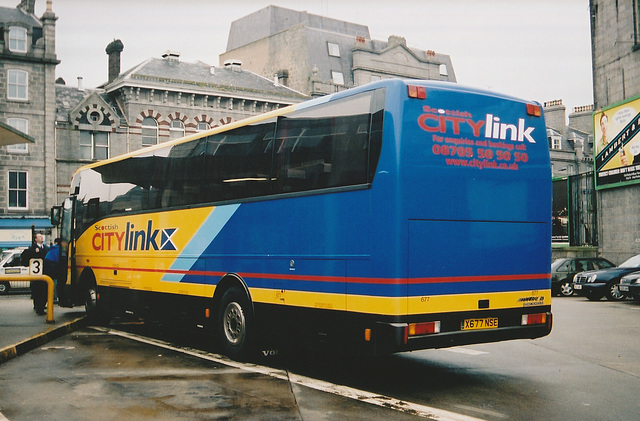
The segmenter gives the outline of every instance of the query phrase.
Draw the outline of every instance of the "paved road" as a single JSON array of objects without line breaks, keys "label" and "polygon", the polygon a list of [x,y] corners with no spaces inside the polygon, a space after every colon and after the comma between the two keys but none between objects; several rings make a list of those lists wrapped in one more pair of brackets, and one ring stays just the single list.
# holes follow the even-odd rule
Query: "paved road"
[{"label": "paved road", "polygon": [[[640,413],[640,362],[637,338],[640,331],[640,303],[629,301],[620,303],[590,302],[581,298],[559,298],[554,301],[555,325],[551,336],[533,341],[517,341],[408,353],[382,358],[350,358],[304,353],[260,360],[248,365],[227,362],[214,354],[193,349],[200,346],[191,336],[138,325],[112,325],[110,330],[88,328],[65,336],[0,366],[0,412],[11,421],[65,415],[65,419],[288,419],[321,420],[345,419],[364,420],[413,419],[420,415],[437,415],[442,419],[461,419],[465,416],[489,420],[637,420]],[[123,330],[159,339],[144,339]],[[448,411],[443,413],[428,412],[432,408]]]}]

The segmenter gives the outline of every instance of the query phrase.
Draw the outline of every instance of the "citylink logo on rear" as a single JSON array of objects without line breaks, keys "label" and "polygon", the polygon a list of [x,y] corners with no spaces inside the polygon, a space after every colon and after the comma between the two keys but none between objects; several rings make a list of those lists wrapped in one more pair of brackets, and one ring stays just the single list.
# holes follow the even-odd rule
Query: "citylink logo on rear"
[{"label": "citylink logo on rear", "polygon": [[143,251],[156,250],[173,251],[177,250],[172,238],[178,228],[155,228],[152,221],[148,219],[146,228],[137,230],[134,224],[130,222],[126,222],[126,228],[124,231],[120,230],[118,224],[104,225],[94,225],[96,233],[92,236],[92,245],[95,251]]},{"label": "citylink logo on rear", "polygon": [[509,140],[519,142],[527,141],[530,143],[537,143],[532,136],[535,127],[525,126],[525,118],[519,118],[517,124],[508,124],[501,121],[500,117],[490,114],[486,114],[484,120],[473,121],[471,112],[456,110],[448,110],[433,108],[429,106],[423,106],[424,113],[418,117],[418,124],[424,131],[447,134],[450,129],[455,135],[459,135],[462,127],[468,126],[472,131],[475,138],[480,137],[482,127],[484,126],[484,137],[488,139],[503,140]]}]

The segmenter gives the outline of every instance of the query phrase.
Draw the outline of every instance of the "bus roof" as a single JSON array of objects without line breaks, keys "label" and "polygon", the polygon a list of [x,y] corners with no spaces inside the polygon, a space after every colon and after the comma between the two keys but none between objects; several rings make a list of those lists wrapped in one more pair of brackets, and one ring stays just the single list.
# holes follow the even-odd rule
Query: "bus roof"
[{"label": "bus roof", "polygon": [[87,169],[98,167],[123,160],[128,158],[147,154],[156,150],[188,142],[197,139],[230,130],[239,127],[252,124],[272,118],[288,114],[294,111],[318,105],[357,94],[366,91],[383,87],[404,86],[411,84],[423,86],[442,91],[453,91],[498,98],[510,101],[534,103],[536,101],[529,101],[499,93],[450,82],[393,78],[374,82],[306,101],[262,114],[256,115],[205,131],[188,135],[184,137],[160,143],[107,159],[84,165],[76,170],[76,174]]}]

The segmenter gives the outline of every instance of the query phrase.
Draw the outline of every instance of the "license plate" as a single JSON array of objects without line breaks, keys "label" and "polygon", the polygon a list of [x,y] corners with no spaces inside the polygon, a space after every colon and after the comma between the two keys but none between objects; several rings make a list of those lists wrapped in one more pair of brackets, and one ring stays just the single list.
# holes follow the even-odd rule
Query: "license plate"
[{"label": "license plate", "polygon": [[580,290],[582,289],[582,285],[578,284],[575,284],[573,288],[575,290]]},{"label": "license plate", "polygon": [[461,325],[461,330],[468,330],[489,329],[498,328],[498,320],[497,316],[492,318],[467,319],[464,319]]},{"label": "license plate", "polygon": [[628,292],[629,292],[629,286],[625,285],[619,285],[618,287],[619,291]]}]

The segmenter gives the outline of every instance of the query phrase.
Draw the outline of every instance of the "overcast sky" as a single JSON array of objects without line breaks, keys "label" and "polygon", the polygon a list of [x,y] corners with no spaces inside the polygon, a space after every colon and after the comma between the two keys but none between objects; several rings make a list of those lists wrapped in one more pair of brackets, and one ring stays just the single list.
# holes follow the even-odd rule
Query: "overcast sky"
[{"label": "overcast sky", "polygon": [[[159,57],[168,50],[181,52],[181,60],[191,62],[200,61],[214,65],[219,65],[218,55],[225,51],[231,22],[271,4],[369,26],[372,39],[387,40],[390,35],[403,36],[411,47],[450,55],[458,82],[542,102],[561,98],[570,113],[575,106],[593,104],[588,0],[392,0],[243,0],[239,1],[203,0],[53,0],[52,9],[58,18],[56,26],[58,64],[56,74],[74,87],[78,76],[84,77],[84,87],[92,88],[106,82],[108,73],[105,46],[114,39],[121,39],[125,47],[122,57],[122,71],[126,70],[151,57]],[[36,0],[36,14],[39,18],[45,12],[46,0]],[[21,0],[0,0],[0,6],[15,7]]]}]

